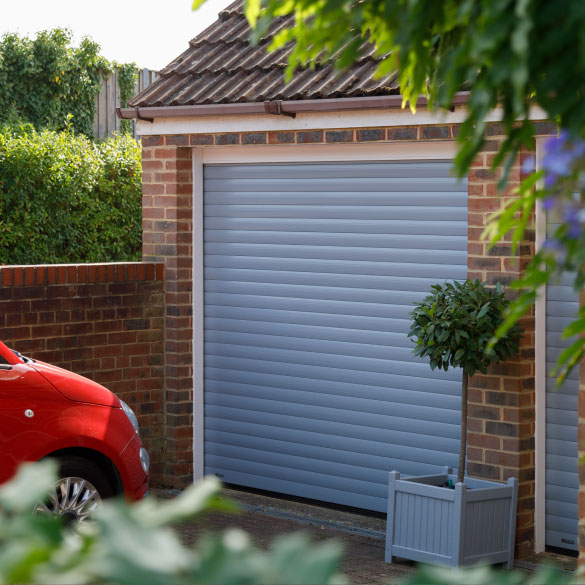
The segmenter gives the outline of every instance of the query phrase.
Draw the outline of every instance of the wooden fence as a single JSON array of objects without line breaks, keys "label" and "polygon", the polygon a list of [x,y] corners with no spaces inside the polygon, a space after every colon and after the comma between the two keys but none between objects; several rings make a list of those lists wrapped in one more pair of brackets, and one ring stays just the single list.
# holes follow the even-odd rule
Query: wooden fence
[{"label": "wooden fence", "polygon": [[[102,79],[102,89],[96,100],[96,113],[93,124],[93,130],[95,138],[102,139],[110,135],[114,132],[120,130],[120,120],[116,114],[116,108],[120,106],[120,91],[118,81],[118,74],[115,72],[107,78]],[[154,81],[158,76],[158,72],[144,68],[139,73],[134,94],[136,94],[144,89]]]}]

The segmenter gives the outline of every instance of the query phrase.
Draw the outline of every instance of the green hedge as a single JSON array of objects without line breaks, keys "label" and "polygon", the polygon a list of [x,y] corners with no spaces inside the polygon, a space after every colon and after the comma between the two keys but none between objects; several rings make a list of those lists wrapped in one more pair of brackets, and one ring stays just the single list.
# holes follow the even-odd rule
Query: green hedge
[{"label": "green hedge", "polygon": [[100,48],[98,44],[84,37],[79,47],[71,47],[71,33],[66,28],[40,32],[33,40],[16,34],[5,34],[0,40],[0,122],[22,120],[32,123],[37,129],[46,127],[57,130],[73,127],[76,132],[93,136],[92,124],[95,113],[95,100],[101,89],[101,75],[112,71],[112,64],[99,54]]},{"label": "green hedge", "polygon": [[139,147],[131,137],[121,135],[97,144],[82,135],[75,135],[70,132],[36,131],[29,124],[16,129],[0,128],[0,264],[68,263],[139,260],[141,251],[141,163]]}]

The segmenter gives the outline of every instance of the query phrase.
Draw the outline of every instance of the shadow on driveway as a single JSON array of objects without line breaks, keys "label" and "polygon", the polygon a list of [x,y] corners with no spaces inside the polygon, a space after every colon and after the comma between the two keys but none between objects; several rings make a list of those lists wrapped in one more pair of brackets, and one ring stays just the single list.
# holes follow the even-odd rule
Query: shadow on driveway
[{"label": "shadow on driveway", "polygon": [[[193,546],[202,534],[221,532],[230,528],[240,528],[249,533],[253,541],[258,547],[266,549],[277,535],[302,531],[308,533],[315,542],[333,539],[341,542],[345,549],[341,570],[354,585],[369,584],[380,585],[397,582],[414,571],[414,562],[397,560],[391,565],[384,563],[385,529],[385,519],[294,501],[232,489],[225,489],[222,495],[238,503],[243,512],[238,515],[215,513],[206,515],[203,520],[185,523],[176,528],[186,546]],[[173,490],[150,490],[157,497],[172,497],[179,492]]]}]

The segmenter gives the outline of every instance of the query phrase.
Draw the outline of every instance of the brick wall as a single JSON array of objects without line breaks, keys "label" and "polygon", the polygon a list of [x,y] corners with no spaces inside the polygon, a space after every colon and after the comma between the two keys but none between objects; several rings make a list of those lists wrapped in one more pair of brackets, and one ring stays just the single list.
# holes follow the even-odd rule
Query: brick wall
[{"label": "brick wall", "polygon": [[[176,168],[166,164],[172,156],[170,147],[236,146],[241,145],[344,143],[359,142],[380,142],[445,140],[454,138],[457,127],[450,125],[434,125],[430,126],[411,126],[399,127],[320,130],[308,130],[269,132],[253,132],[159,136],[150,136],[143,138],[142,144],[147,160],[155,162],[144,167],[149,183],[160,184],[164,182],[164,177],[161,173]],[[145,192],[160,191],[160,188],[150,187]],[[155,176],[152,172],[160,174]]]},{"label": "brick wall", "polygon": [[25,355],[63,367],[92,379],[108,387],[136,411],[141,427],[141,435],[152,459],[152,486],[163,482],[164,439],[163,304],[163,264],[117,263],[111,264],[33,266],[20,267],[0,266],[0,339]]},{"label": "brick wall", "polygon": [[[518,516],[516,541],[519,555],[533,551],[534,525],[535,463],[534,441],[535,421],[534,315],[532,311],[521,322],[524,332],[519,355],[506,363],[492,366],[486,375],[477,374],[470,380],[468,416],[468,474],[500,482],[514,476],[519,479]],[[497,185],[501,173],[490,171],[491,160],[498,148],[501,137],[496,135],[489,139],[482,153],[475,160],[468,179],[469,211],[468,278],[478,278],[494,286],[498,281],[505,286],[519,277],[523,266],[534,254],[534,233],[530,230],[526,235],[527,239],[519,244],[516,255],[512,256],[511,238],[507,237],[491,249],[482,239],[482,233],[492,213],[501,208],[510,197],[510,193],[521,181],[520,160],[511,168],[508,190],[500,195]]]},{"label": "brick wall", "polygon": [[[457,127],[452,125],[419,126],[324,130],[153,136],[143,139],[143,153],[145,164],[144,191],[145,216],[143,257],[175,267],[182,259],[186,262],[182,279],[177,273],[177,285],[185,296],[189,290],[189,269],[192,258],[191,241],[187,235],[183,252],[176,246],[169,247],[168,235],[190,230],[187,216],[180,220],[174,216],[180,209],[190,213],[189,202],[181,199],[192,190],[188,147],[245,146],[253,149],[256,144],[303,144],[368,142],[372,143],[418,141],[451,140],[456,136]],[[470,384],[470,404],[468,461],[470,475],[503,482],[512,475],[519,478],[518,552],[522,554],[532,550],[534,533],[534,316],[529,314],[522,322],[525,330],[520,355],[509,362],[493,367],[486,376],[474,376]],[[518,277],[534,252],[534,233],[529,230],[515,257],[511,254],[511,241],[507,239],[490,249],[481,236],[490,215],[512,196],[511,190],[521,181],[522,156],[510,172],[510,186],[504,194],[498,192],[499,173],[490,171],[491,162],[503,137],[501,125],[493,124],[488,127],[487,144],[475,162],[468,179],[469,215],[468,274],[494,285],[499,282],[505,285]],[[167,328],[177,323],[176,334],[192,335],[192,322],[186,317],[179,322],[170,322],[169,310],[182,317],[187,316],[187,296],[177,299],[177,308],[167,307]],[[191,413],[188,419],[183,407],[189,408],[192,395],[186,391],[178,397],[176,422],[182,426],[175,431],[190,438]],[[555,134],[556,126],[545,123],[536,123],[536,133],[544,135]],[[182,366],[191,363],[190,345],[183,343]],[[193,454],[185,452],[180,463],[185,464]]]},{"label": "brick wall", "polygon": [[[517,555],[529,554],[534,548],[535,469],[535,319],[532,311],[520,321],[524,331],[518,356],[504,363],[492,366],[485,375],[477,374],[470,380],[468,422],[468,475],[504,482],[511,476],[519,479],[518,510],[516,533]],[[488,139],[482,152],[473,163],[468,179],[469,240],[468,245],[468,276],[494,285],[499,282],[504,286],[521,277],[523,269],[534,254],[534,229],[527,229],[524,241],[519,243],[516,254],[512,255],[511,233],[491,248],[482,238],[482,234],[493,213],[503,207],[514,196],[512,192],[523,178],[521,167],[526,157],[535,157],[533,152],[522,153],[510,171],[507,190],[503,193],[498,191],[498,182],[501,177],[500,171],[491,172],[491,163],[504,137],[502,128],[496,123],[488,128]],[[537,124],[537,134],[556,134],[556,127],[551,124]],[[512,297],[517,293],[507,290],[507,296]]]},{"label": "brick wall", "polygon": [[169,136],[165,138],[158,137],[143,137],[143,260],[165,262],[164,316],[165,320],[164,361],[166,384],[165,392],[166,464],[166,482],[168,486],[182,488],[193,482],[193,464],[192,443],[193,437],[192,308],[192,176],[191,151],[188,136]]}]

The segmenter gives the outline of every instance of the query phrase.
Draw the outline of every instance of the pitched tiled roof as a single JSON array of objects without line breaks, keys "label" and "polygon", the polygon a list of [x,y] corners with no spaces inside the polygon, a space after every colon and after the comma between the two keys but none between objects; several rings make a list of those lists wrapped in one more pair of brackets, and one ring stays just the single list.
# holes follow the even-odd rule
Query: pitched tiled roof
[{"label": "pitched tiled roof", "polygon": [[189,48],[161,71],[158,79],[130,101],[129,106],[184,106],[189,105],[260,102],[274,100],[293,100],[391,95],[399,92],[394,76],[374,80],[377,62],[373,57],[374,49],[372,45],[366,44],[361,58],[349,69],[341,73],[334,70],[332,64],[325,64],[313,70],[305,69],[297,72],[290,83],[285,83],[284,72],[290,48],[270,53],[265,50],[274,34],[291,22],[291,17],[281,17],[275,21],[265,39],[257,47],[249,44],[250,28],[243,13],[242,0],[238,0],[219,14],[218,20],[189,43]]}]

